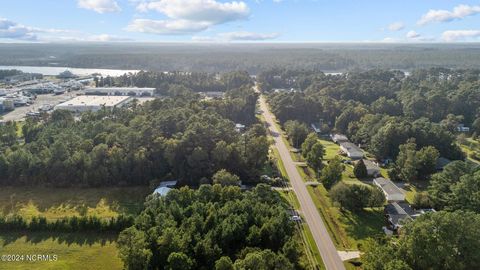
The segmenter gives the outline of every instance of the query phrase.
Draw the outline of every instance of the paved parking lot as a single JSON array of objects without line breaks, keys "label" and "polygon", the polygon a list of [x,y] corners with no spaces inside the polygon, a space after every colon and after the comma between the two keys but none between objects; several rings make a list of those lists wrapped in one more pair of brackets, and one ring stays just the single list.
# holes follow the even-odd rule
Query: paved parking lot
[{"label": "paved parking lot", "polygon": [[37,111],[44,105],[50,104],[50,105],[54,106],[60,103],[68,100],[75,96],[76,96],[76,92],[70,92],[59,95],[50,94],[38,95],[37,98],[32,105],[19,107],[15,107],[14,110],[2,115],[4,121],[10,121],[14,120],[16,121],[24,119],[26,117],[26,113],[32,111]]}]

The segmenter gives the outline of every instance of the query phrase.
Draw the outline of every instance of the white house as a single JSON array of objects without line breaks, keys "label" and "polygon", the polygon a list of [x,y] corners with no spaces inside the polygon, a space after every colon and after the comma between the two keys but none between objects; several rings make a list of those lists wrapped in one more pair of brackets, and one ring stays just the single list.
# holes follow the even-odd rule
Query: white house
[{"label": "white house", "polygon": [[350,142],[341,142],[340,144],[340,148],[342,152],[346,154],[349,158],[356,160],[357,159],[362,159],[364,156],[364,151],[354,144]]},{"label": "white house", "polygon": [[405,195],[400,188],[395,185],[391,180],[383,178],[374,178],[373,183],[379,187],[381,189],[385,196],[387,201],[404,201],[405,199]]},{"label": "white house", "polygon": [[343,142],[347,142],[349,141],[347,137],[348,136],[346,136],[342,134],[332,134],[331,137],[332,141],[339,144]]},{"label": "white house", "polygon": [[369,177],[370,176],[376,177],[380,175],[380,168],[377,163],[371,160],[363,159],[363,161],[367,169],[367,173]]}]

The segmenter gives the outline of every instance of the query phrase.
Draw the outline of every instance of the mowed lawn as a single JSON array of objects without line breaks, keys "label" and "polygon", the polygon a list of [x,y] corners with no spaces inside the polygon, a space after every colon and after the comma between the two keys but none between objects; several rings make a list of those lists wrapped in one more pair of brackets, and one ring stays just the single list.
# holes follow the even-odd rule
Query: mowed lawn
[{"label": "mowed lawn", "polygon": [[[347,249],[355,249],[364,250],[365,242],[368,238],[376,238],[383,236],[382,226],[384,226],[383,208],[369,208],[354,213],[348,210],[342,211],[332,203],[327,190],[321,185],[315,187],[309,186],[308,190],[324,221],[337,248],[341,250]],[[327,162],[336,157],[347,159],[339,155],[340,147],[331,141],[321,139],[321,143],[325,146],[325,156],[324,158]],[[366,185],[366,181],[361,181],[353,175],[353,165],[345,164],[345,170],[342,174],[342,181],[351,184],[362,184]],[[311,169],[301,169],[303,176],[312,181],[314,173]]]},{"label": "mowed lawn", "polygon": [[45,270],[62,269],[87,269],[92,270],[99,269],[123,269],[123,264],[118,255],[115,239],[116,235],[109,235],[92,233],[88,234],[80,233],[55,233],[55,234],[35,232],[36,233],[0,233],[0,255],[13,254],[25,255],[29,254],[52,255],[57,255],[59,260],[48,262],[7,262],[0,260],[0,269],[10,269],[14,270],[19,269],[31,270],[40,269]]},{"label": "mowed lawn", "polygon": [[49,219],[56,219],[68,216],[80,216],[89,215],[104,218],[116,217],[120,214],[134,215],[141,211],[145,198],[151,191],[148,187],[96,188],[55,188],[33,187],[2,187],[0,190],[0,215],[6,215],[17,214],[29,219],[34,216],[43,216]]}]

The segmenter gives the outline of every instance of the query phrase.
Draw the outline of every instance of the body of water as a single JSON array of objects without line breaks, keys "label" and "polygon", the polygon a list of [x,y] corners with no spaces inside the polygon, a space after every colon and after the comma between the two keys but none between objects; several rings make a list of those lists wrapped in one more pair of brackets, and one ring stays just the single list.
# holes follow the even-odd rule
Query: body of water
[{"label": "body of water", "polygon": [[44,75],[50,76],[54,76],[66,70],[68,70],[74,74],[82,76],[89,75],[94,73],[98,73],[104,76],[120,76],[126,73],[136,73],[140,70],[129,70],[107,69],[80,68],[60,67],[33,66],[0,66],[0,69],[7,70],[14,69],[19,70],[26,73],[40,73]]}]

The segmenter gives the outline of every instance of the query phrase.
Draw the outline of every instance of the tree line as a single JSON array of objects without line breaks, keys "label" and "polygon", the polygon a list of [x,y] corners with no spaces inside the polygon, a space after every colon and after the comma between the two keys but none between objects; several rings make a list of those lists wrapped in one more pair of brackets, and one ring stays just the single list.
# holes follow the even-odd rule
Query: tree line
[{"label": "tree line", "polygon": [[[277,72],[266,71],[266,75],[258,76],[262,90],[269,93],[269,102],[274,113],[280,121],[288,127],[291,119],[307,124],[316,123],[323,133],[334,131],[346,134],[355,143],[360,145],[380,159],[396,159],[399,153],[399,146],[406,143],[411,138],[415,139],[418,151],[424,147],[432,146],[438,151],[440,156],[455,160],[465,158],[455,141],[455,136],[458,132],[457,127],[462,124],[470,128],[473,134],[480,133],[480,98],[478,90],[480,86],[479,70],[456,70],[434,68],[427,70],[417,70],[408,75],[400,71],[375,70],[350,72],[340,75],[326,75],[320,72]],[[294,91],[286,90],[271,91],[275,87],[292,87]],[[306,138],[303,130],[297,129],[298,136]],[[302,144],[300,139],[296,145]]]},{"label": "tree line", "polygon": [[65,217],[54,220],[48,220],[47,218],[40,216],[34,216],[29,220],[17,215],[12,216],[0,216],[0,231],[8,232],[17,231],[22,231],[29,230],[27,231],[70,232],[119,232],[133,225],[134,219],[132,216],[127,216],[121,215],[107,219],[103,219],[95,216],[86,216],[76,217],[78,216]]},{"label": "tree line", "polygon": [[235,71],[229,72],[219,75],[211,73],[193,72],[186,72],[174,71],[166,72],[144,71],[143,70],[136,73],[129,73],[116,77],[109,76],[105,77],[94,77],[96,87],[118,87],[125,86],[148,87],[157,88],[156,93],[160,95],[174,95],[178,93],[178,85],[194,92],[223,92],[243,86],[251,86],[252,80],[247,72]]}]

